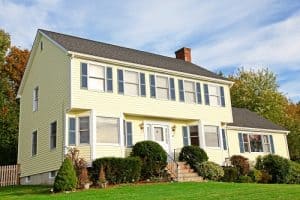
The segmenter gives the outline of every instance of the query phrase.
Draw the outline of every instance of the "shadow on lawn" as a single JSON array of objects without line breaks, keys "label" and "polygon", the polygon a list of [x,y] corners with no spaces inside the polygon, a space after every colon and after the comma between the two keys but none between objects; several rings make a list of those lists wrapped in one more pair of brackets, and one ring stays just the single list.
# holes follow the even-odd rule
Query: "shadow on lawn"
[{"label": "shadow on lawn", "polygon": [[2,199],[1,196],[17,196],[30,195],[34,194],[37,195],[41,194],[40,195],[52,194],[50,192],[51,187],[49,186],[36,186],[30,185],[32,186],[9,186],[1,188],[0,189],[0,199]]}]

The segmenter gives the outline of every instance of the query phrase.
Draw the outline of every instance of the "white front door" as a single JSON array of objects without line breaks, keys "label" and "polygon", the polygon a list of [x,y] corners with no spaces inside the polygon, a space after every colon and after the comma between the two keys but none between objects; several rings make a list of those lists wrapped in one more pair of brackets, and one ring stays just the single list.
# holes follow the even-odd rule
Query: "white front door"
[{"label": "white front door", "polygon": [[170,154],[170,142],[169,125],[153,124],[146,124],[145,129],[146,132],[145,135],[146,140],[149,140],[154,141],[161,145],[165,151],[169,154]]}]

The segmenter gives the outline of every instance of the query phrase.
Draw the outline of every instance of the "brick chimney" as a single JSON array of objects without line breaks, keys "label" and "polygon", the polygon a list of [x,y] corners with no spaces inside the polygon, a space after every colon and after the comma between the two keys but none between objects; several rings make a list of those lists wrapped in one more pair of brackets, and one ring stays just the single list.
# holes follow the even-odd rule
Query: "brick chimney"
[{"label": "brick chimney", "polygon": [[184,47],[180,49],[175,52],[176,57],[177,59],[181,59],[188,62],[191,62],[191,49],[189,48]]}]

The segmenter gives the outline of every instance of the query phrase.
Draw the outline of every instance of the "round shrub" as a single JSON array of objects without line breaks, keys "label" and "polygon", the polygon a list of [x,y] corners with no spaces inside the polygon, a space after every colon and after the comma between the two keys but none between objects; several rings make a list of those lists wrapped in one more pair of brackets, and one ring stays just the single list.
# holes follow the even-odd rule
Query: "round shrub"
[{"label": "round shrub", "polygon": [[252,178],[250,176],[244,175],[246,176],[240,176],[239,178],[239,182],[242,183],[251,183],[252,182]]},{"label": "round shrub", "polygon": [[238,178],[238,171],[236,167],[225,167],[223,169],[224,171],[224,175],[222,179],[225,182],[237,182]]},{"label": "round shrub", "polygon": [[267,155],[262,158],[262,164],[263,170],[265,170],[268,174],[272,176],[271,183],[286,183],[287,181],[290,170],[290,162],[288,159],[281,157],[277,155],[273,155],[269,154],[271,155]]},{"label": "round shrub", "polygon": [[205,151],[199,147],[197,146],[186,146],[182,148],[180,153],[179,156],[179,161],[184,161],[190,165],[193,169],[198,170],[196,169],[198,165],[208,160],[208,157]]},{"label": "round shrub", "polygon": [[199,175],[206,179],[217,181],[221,179],[224,175],[224,171],[222,167],[215,163],[213,162],[207,161],[200,164],[196,167]]},{"label": "round shrub", "polygon": [[151,141],[141,141],[143,142],[139,142],[134,145],[131,154],[131,156],[135,156],[140,158],[142,162],[141,174],[141,178],[145,180],[148,179],[159,176],[164,170],[167,164],[167,154],[164,150],[158,143]]},{"label": "round shrub", "polygon": [[71,158],[66,158],[62,164],[62,165],[59,170],[57,176],[55,177],[54,186],[53,185],[54,192],[69,191],[70,191],[76,188],[77,182],[77,178],[75,170],[70,159]]},{"label": "round shrub", "polygon": [[290,161],[290,167],[291,165],[290,174],[289,172],[287,183],[292,184],[300,184],[300,164],[292,161]]},{"label": "round shrub", "polygon": [[235,155],[230,158],[230,160],[232,165],[237,168],[238,172],[238,175],[241,176],[247,175],[250,169],[250,167],[248,159],[242,156],[238,155]]}]

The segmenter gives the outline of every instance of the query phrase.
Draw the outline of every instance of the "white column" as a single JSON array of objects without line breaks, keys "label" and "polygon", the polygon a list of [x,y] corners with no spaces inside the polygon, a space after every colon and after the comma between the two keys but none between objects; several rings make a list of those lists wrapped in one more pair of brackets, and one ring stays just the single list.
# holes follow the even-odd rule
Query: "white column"
[{"label": "white column", "polygon": [[120,136],[119,134],[120,141],[121,153],[123,156],[123,157],[127,156],[125,154],[125,150],[126,146],[125,148],[124,138],[125,140],[124,135],[124,114],[122,113],[120,113],[119,122],[120,120],[119,125],[119,132]]},{"label": "white column", "polygon": [[91,160],[94,161],[92,160],[96,159],[96,130],[97,132],[96,127],[96,114],[95,110],[91,110],[91,112],[90,116],[91,120],[90,119],[91,123],[90,125],[91,131],[91,145],[90,143],[91,147]]},{"label": "white column", "polygon": [[69,129],[68,124],[68,114],[67,116],[66,112],[64,112],[64,119],[65,117],[64,124],[64,136],[63,151],[64,153],[62,154],[66,155],[68,152],[68,141],[69,137],[68,133]]},{"label": "white column", "polygon": [[205,139],[204,130],[204,126],[202,122],[200,121],[202,120],[199,120],[198,129],[200,141],[200,147],[205,150],[206,146],[205,145]]}]

